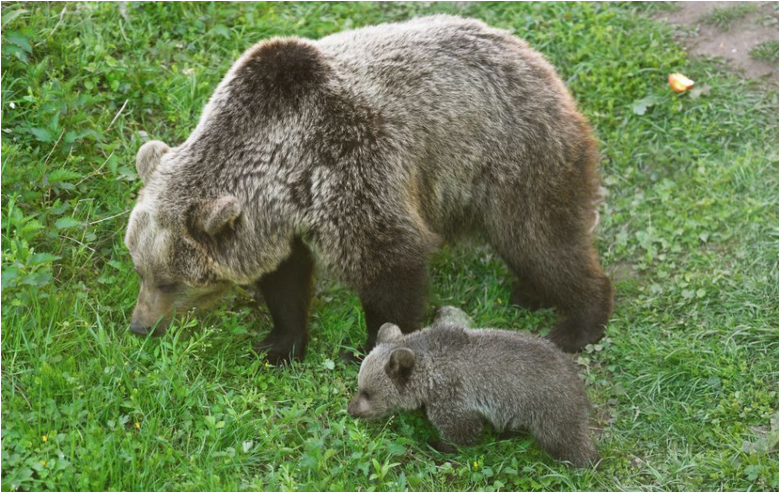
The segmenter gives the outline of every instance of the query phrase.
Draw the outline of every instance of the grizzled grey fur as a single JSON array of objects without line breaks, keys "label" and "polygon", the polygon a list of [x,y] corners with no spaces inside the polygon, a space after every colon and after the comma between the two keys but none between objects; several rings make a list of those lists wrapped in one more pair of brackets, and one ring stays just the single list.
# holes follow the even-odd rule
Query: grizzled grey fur
[{"label": "grizzled grey fur", "polygon": [[442,440],[435,444],[437,449],[449,452],[454,450],[454,445],[470,445],[476,442],[487,422],[500,432],[528,430],[544,450],[557,459],[570,461],[574,466],[585,467],[598,461],[599,456],[590,436],[588,418],[590,406],[580,378],[570,358],[547,340],[511,331],[491,329],[468,329],[441,319],[428,328],[404,336],[394,324],[385,324],[379,332],[377,345],[363,361],[359,373],[359,389],[347,411],[354,417],[379,418],[400,410],[412,410],[424,407],[430,420],[440,432]]},{"label": "grizzled grey fur", "polygon": [[391,320],[407,332],[417,328],[427,284],[426,260],[445,241],[465,235],[480,236],[492,245],[519,279],[512,301],[533,308],[555,306],[565,317],[549,337],[564,349],[573,351],[601,338],[612,307],[612,287],[598,263],[591,232],[595,217],[597,151],[590,129],[550,64],[518,38],[474,20],[436,15],[399,24],[385,24],[336,34],[317,41],[281,37],[257,43],[236,61],[205,106],[198,125],[185,142],[172,148],[159,141],[146,142],[137,155],[137,170],[145,185],[129,220],[125,239],[142,282],[130,329],[140,333],[162,332],[175,312],[208,306],[233,284],[256,284],[272,315],[275,329],[259,346],[275,361],[302,357],[307,340],[306,329],[314,265],[356,290],[364,307],[368,331],[367,350],[373,347],[378,327]]},{"label": "grizzled grey fur", "polygon": [[466,313],[457,307],[451,306],[443,306],[438,309],[435,320],[440,323],[467,327],[471,327],[473,324],[472,318]]}]

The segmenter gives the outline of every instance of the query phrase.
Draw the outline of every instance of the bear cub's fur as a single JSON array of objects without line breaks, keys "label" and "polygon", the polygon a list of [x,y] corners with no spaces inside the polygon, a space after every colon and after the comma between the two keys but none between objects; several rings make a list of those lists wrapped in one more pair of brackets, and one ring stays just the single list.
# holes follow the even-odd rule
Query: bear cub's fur
[{"label": "bear cub's fur", "polygon": [[431,327],[404,336],[396,325],[386,323],[380,330],[377,345],[362,363],[359,374],[359,390],[347,409],[353,417],[380,418],[398,410],[413,410],[424,406],[428,417],[440,432],[442,440],[434,445],[441,451],[454,451],[454,445],[471,445],[477,441],[486,421],[500,432],[526,430],[532,433],[539,445],[555,458],[568,461],[580,468],[598,462],[599,455],[591,439],[588,424],[590,406],[582,383],[570,358],[547,340],[511,331],[491,329],[470,329],[439,316]]}]

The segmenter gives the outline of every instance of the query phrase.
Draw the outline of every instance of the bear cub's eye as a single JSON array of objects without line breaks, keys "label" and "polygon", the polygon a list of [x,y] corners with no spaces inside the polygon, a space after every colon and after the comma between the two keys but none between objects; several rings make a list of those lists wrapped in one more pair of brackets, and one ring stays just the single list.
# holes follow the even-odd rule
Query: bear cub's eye
[{"label": "bear cub's eye", "polygon": [[361,394],[361,395],[364,399],[369,400],[370,398],[370,393],[366,391],[362,391]]}]

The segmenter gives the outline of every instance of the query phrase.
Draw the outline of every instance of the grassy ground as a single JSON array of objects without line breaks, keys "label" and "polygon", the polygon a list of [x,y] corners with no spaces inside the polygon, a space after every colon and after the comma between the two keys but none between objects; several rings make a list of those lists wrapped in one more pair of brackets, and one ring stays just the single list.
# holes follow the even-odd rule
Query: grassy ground
[{"label": "grassy ground", "polygon": [[775,40],[767,41],[757,44],[750,52],[752,58],[770,63],[776,63],[779,59],[779,43],[776,39]]},{"label": "grassy ground", "polygon": [[[779,368],[778,243],[778,94],[730,75],[714,64],[688,61],[665,27],[641,15],[648,6],[615,4],[125,4],[2,4],[2,489],[183,490],[443,490],[757,490],[778,488],[777,424]],[[602,464],[598,470],[573,471],[545,456],[529,439],[499,440],[488,435],[480,445],[447,457],[425,446],[433,431],[420,414],[401,414],[380,425],[354,421],[344,411],[355,388],[357,367],[340,362],[338,350],[363,341],[362,313],[355,294],[320,278],[311,325],[313,340],[306,362],[277,370],[253,357],[250,345],[271,327],[268,315],[239,290],[211,317],[187,322],[161,339],[138,338],[126,330],[139,284],[121,238],[139,184],[133,166],[140,131],[173,144],[186,139],[211,91],[239,53],[258,39],[278,34],[317,37],[360,25],[397,20],[436,11],[458,13],[514,30],[554,62],[602,141],[604,183],[609,192],[597,238],[604,265],[617,283],[616,310],[604,340],[578,356],[592,401]],[[530,330],[552,327],[552,312],[531,313],[507,307],[510,282],[505,266],[483,247],[449,247],[432,260],[431,309],[443,303],[461,306],[481,325]],[[698,83],[694,92],[675,96],[664,82],[670,71],[681,71]]]},{"label": "grassy ground", "polygon": [[758,7],[755,3],[750,2],[746,3],[742,3],[723,8],[715,8],[708,14],[704,17],[704,21],[708,23],[716,26],[723,30],[727,30],[732,23],[734,21],[741,18],[750,13],[757,11]]}]

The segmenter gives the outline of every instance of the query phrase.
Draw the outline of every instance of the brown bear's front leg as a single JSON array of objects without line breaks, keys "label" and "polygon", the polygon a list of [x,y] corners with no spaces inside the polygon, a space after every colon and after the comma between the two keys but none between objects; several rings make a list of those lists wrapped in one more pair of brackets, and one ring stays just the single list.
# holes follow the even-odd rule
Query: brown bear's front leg
[{"label": "brown bear's front leg", "polygon": [[368,336],[363,350],[368,353],[375,345],[378,331],[383,324],[389,322],[398,325],[404,334],[416,329],[420,319],[427,283],[427,270],[425,262],[420,264],[404,266],[390,270],[368,282],[358,291],[365,314],[365,319]]},{"label": "brown bear's front leg", "polygon": [[273,328],[270,334],[253,348],[259,352],[266,352],[266,357],[269,362],[275,365],[288,362],[290,358],[301,360],[304,356],[307,340],[307,322],[312,293],[312,281],[314,264],[308,248],[297,237],[292,244],[292,254],[275,271],[264,276],[255,284],[263,296],[273,320]]}]

